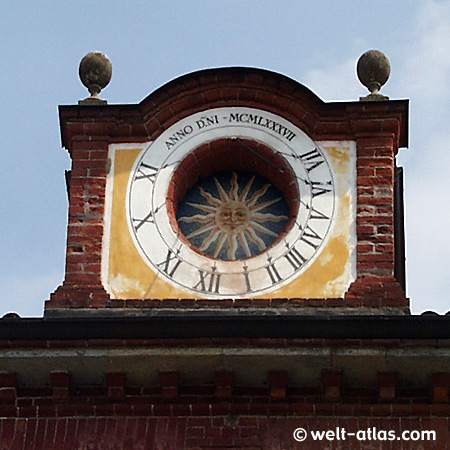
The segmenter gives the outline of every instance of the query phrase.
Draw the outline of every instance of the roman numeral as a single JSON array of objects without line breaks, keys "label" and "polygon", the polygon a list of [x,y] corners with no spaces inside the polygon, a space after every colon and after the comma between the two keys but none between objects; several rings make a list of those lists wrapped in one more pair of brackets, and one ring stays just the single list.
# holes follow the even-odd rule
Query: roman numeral
[{"label": "roman numeral", "polygon": [[172,278],[174,274],[182,262],[178,257],[179,250],[178,249],[177,254],[174,253],[169,249],[167,253],[167,256],[165,260],[160,263],[157,264],[158,267],[165,272],[168,276]]},{"label": "roman numeral", "polygon": [[295,247],[292,247],[284,256],[292,266],[295,272],[296,271],[308,260],[304,257],[303,257]]},{"label": "roman numeral", "polygon": [[324,163],[324,161],[323,157],[316,147],[315,149],[305,153],[299,156],[302,161],[304,164],[308,173],[310,172]]},{"label": "roman numeral", "polygon": [[310,219],[324,219],[329,220],[330,218],[330,217],[312,207],[311,208],[311,214]]},{"label": "roman numeral", "polygon": [[[137,218],[133,218],[132,220],[135,227],[135,230],[138,231],[140,227],[146,223],[150,223],[153,224],[155,223],[155,219],[154,217],[159,210],[166,205],[164,204],[163,204],[159,206],[153,211],[152,209],[143,219]],[[137,224],[137,225],[134,224],[138,223]]]},{"label": "roman numeral", "polygon": [[314,198],[318,196],[322,195],[328,192],[331,192],[331,188],[327,188],[326,186],[332,186],[331,181],[324,183],[311,181],[311,189],[312,197]]},{"label": "roman numeral", "polygon": [[[310,210],[310,219],[328,220],[331,218],[330,217],[318,210],[311,206],[307,203],[301,200],[300,199],[300,203],[305,206],[306,209]],[[301,228],[300,224],[299,227]]]},{"label": "roman numeral", "polygon": [[[134,218],[132,220],[135,227],[135,230],[138,231],[141,226],[146,223],[154,223],[154,220],[153,211],[150,211],[149,214],[142,219]],[[137,226],[136,224],[137,222]]]},{"label": "roman numeral", "polygon": [[[220,281],[221,275],[213,272],[209,273],[199,270],[199,274],[200,278],[197,284],[192,288],[199,290],[203,292],[210,292],[219,293]],[[207,282],[209,277],[209,283]]]},{"label": "roman numeral", "polygon": [[155,181],[158,170],[159,169],[155,167],[144,163],[141,163],[138,169],[138,173],[140,174],[135,177],[135,180],[146,179],[147,179],[153,184]]},{"label": "roman numeral", "polygon": [[278,272],[274,264],[273,263],[266,266],[266,269],[272,282],[272,286],[273,285],[283,280],[282,279],[282,278]]},{"label": "roman numeral", "polygon": [[316,239],[320,241],[323,239],[308,225],[304,230],[304,231],[300,239],[315,249],[317,249],[318,245],[317,243],[317,245],[309,240],[310,239]]}]

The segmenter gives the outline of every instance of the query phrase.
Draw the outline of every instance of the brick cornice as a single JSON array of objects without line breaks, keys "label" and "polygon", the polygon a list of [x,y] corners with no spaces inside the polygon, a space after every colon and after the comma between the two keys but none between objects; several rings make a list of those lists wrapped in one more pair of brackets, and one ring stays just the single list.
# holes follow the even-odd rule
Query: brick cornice
[{"label": "brick cornice", "polygon": [[408,116],[408,100],[400,100],[381,102],[341,102],[325,103],[305,86],[283,75],[261,69],[236,67],[209,69],[184,75],[164,85],[152,93],[138,104],[87,106],[59,106],[62,145],[71,152],[73,139],[77,136],[85,136],[89,140],[99,136],[107,137],[110,142],[134,142],[155,139],[163,130],[184,117],[210,108],[228,106],[243,106],[261,108],[280,115],[293,122],[315,140],[330,139],[353,139],[366,134],[393,135],[397,147],[407,146]]}]

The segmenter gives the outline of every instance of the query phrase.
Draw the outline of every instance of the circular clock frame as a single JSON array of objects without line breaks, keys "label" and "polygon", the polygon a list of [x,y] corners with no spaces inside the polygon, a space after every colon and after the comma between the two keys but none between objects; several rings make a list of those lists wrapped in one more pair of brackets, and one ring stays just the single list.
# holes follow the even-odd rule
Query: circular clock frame
[{"label": "circular clock frame", "polygon": [[[337,201],[332,167],[326,153],[295,125],[278,115],[258,109],[239,107],[225,107],[212,109],[191,115],[175,123],[146,148],[137,159],[129,179],[126,205],[129,231],[140,256],[155,273],[174,286],[195,296],[212,299],[261,296],[294,281],[315,261],[325,246],[333,224]],[[256,255],[235,260],[223,260],[200,252],[182,233],[176,217],[177,208],[187,193],[201,180],[225,170],[230,171],[245,170],[263,176],[281,191],[289,204],[289,217],[288,224],[273,243]]]}]

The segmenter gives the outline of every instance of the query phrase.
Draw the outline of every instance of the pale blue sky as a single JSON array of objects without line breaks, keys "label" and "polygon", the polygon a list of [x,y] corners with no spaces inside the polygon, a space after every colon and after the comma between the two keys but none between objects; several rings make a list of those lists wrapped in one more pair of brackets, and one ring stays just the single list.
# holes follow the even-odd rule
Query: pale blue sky
[{"label": "pale blue sky", "polygon": [[113,80],[101,95],[111,103],[137,103],[162,84],[185,73],[204,68],[223,66],[253,66],[280,72],[306,85],[325,101],[356,100],[366,92],[355,77],[355,64],[360,55],[370,48],[382,50],[391,59],[392,75],[382,92],[394,99],[411,98],[410,150],[401,150],[400,162],[406,170],[407,263],[408,293],[415,313],[430,309],[443,313],[450,309],[447,298],[448,256],[450,252],[449,226],[450,108],[450,0],[379,0],[375,2],[356,0],[307,0],[185,1],[151,1],[87,0],[47,1],[2,0],[0,7],[0,86],[2,103],[0,129],[1,142],[0,157],[0,316],[9,311],[16,311],[22,316],[41,316],[44,302],[62,281],[64,270],[67,203],[63,171],[71,166],[66,150],[61,149],[57,108],[58,104],[74,104],[88,95],[77,76],[79,60],[89,51],[100,50],[112,58]]}]

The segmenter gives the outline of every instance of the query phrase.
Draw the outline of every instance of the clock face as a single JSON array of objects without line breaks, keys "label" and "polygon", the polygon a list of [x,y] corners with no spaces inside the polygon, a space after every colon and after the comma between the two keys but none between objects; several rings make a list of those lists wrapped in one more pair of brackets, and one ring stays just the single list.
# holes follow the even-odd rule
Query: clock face
[{"label": "clock face", "polygon": [[261,296],[291,282],[304,272],[322,252],[333,224],[336,206],[335,184],[331,166],[326,154],[298,128],[280,116],[259,109],[226,107],[208,110],[185,118],[173,125],[148,146],[137,159],[129,179],[126,197],[128,226],[135,246],[143,260],[154,272],[176,287],[195,296],[209,298],[224,298]]}]

